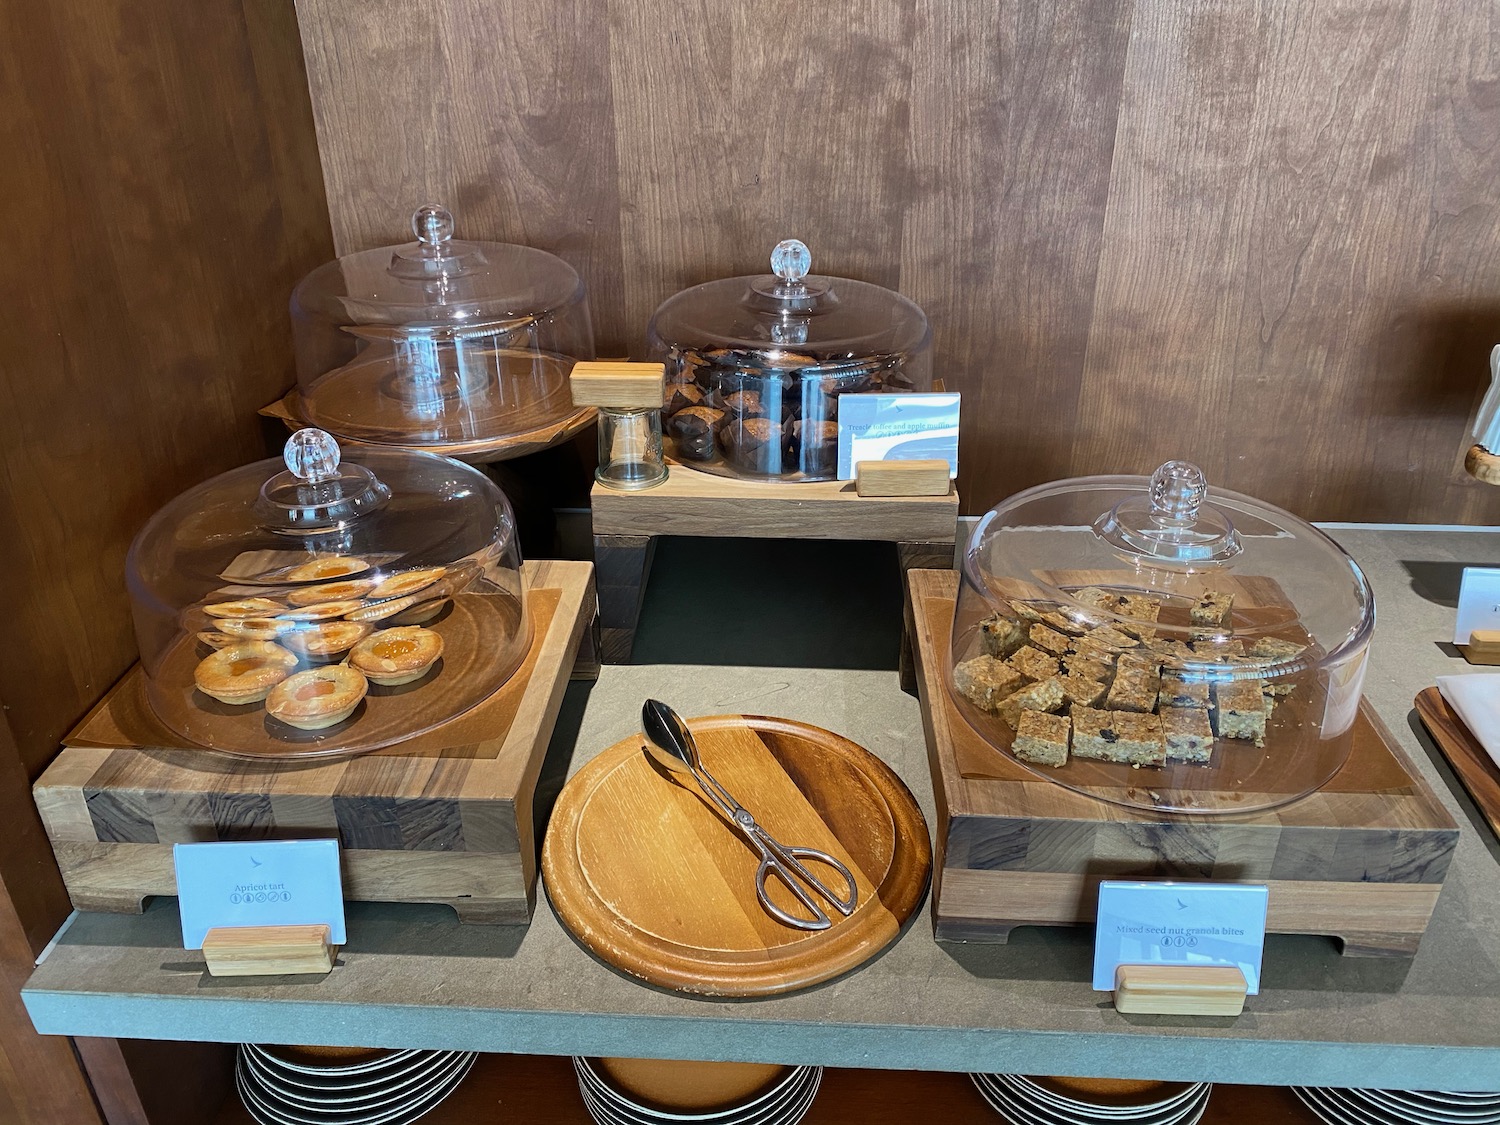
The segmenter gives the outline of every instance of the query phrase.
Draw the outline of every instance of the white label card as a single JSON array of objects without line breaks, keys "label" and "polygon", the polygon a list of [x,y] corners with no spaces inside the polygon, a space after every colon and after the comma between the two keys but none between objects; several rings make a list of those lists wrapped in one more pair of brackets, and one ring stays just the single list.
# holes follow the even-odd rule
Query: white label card
[{"label": "white label card", "polygon": [[341,946],[345,941],[345,921],[337,839],[179,844],[172,847],[185,949],[200,949],[210,928],[326,924],[330,929],[330,943]]},{"label": "white label card", "polygon": [[1500,629],[1500,568],[1465,567],[1462,575],[1453,642],[1456,646],[1470,643],[1472,631],[1476,629]]},{"label": "white label card", "polygon": [[1093,989],[1113,992],[1118,965],[1147,964],[1234,966],[1243,971],[1250,995],[1258,994],[1269,889],[1264,885],[1201,883],[1104,881],[1100,885],[1093,980]]},{"label": "white label card", "polygon": [[838,478],[852,481],[856,463],[864,461],[941,459],[949,462],[950,478],[956,478],[958,470],[958,439],[961,396],[957,393],[901,393],[897,394],[845,394],[838,397]]}]

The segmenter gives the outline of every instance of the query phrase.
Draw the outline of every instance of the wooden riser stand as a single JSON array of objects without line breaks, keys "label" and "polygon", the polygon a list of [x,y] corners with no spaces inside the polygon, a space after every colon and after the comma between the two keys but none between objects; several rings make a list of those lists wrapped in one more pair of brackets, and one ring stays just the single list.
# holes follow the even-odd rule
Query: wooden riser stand
[{"label": "wooden riser stand", "polygon": [[1120,807],[1057,785],[991,747],[963,718],[946,687],[957,583],[954,573],[915,571],[908,576],[922,709],[939,816],[933,899],[934,935],[941,941],[1004,942],[1016,926],[1089,924],[1094,920],[1100,880],[1133,878],[1264,883],[1270,887],[1267,932],[1329,935],[1341,940],[1345,955],[1412,955],[1435,910],[1459,830],[1407,755],[1366,706],[1361,708],[1347,765],[1320,791],[1277,808],[1243,816],[1215,817],[1156,814]]},{"label": "wooden riser stand", "polygon": [[[885,541],[897,544],[899,569],[947,569],[953,564],[960,501],[955,489],[942,496],[860,496],[853,481],[803,482],[758,482],[718,476],[673,463],[663,485],[636,492],[621,492],[595,485],[591,495],[594,541],[600,600],[601,654],[604,663],[629,662],[656,539],[663,535],[692,536]],[[903,638],[902,687],[915,690],[908,645]]]},{"label": "wooden riser stand", "polygon": [[532,810],[535,786],[576,656],[591,630],[595,607],[591,565],[581,562],[532,561],[524,569],[535,635],[526,661],[504,688],[469,713],[402,744],[354,758],[330,762],[237,760],[202,749],[188,749],[149,712],[139,668],[132,670],[68,737],[63,750],[35,785],[34,794],[73,903],[78,909],[139,913],[150,896],[176,894],[173,843],[331,836],[340,839],[345,898],[351,901],[437,902],[451,905],[464,923],[526,923],[534,905],[537,862]]}]

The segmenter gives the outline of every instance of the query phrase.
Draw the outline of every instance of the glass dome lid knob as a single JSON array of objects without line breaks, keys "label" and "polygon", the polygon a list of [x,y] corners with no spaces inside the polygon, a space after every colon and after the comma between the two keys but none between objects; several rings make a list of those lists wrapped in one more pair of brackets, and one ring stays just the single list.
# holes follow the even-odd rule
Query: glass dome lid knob
[{"label": "glass dome lid knob", "polygon": [[455,229],[453,216],[447,209],[439,205],[428,204],[414,212],[411,221],[412,229],[423,251],[440,255],[444,252],[443,245],[451,240]]},{"label": "glass dome lid knob", "polygon": [[289,471],[300,480],[310,483],[317,483],[338,476],[341,454],[336,440],[331,434],[319,429],[309,427],[297,431],[289,438],[283,452],[283,459]]},{"label": "glass dome lid knob", "polygon": [[810,271],[811,261],[810,251],[804,243],[797,239],[786,239],[778,243],[772,251],[770,262],[773,273],[784,283],[792,285],[800,284]]},{"label": "glass dome lid knob", "polygon": [[[810,281],[808,277],[811,266],[811,254],[806,244],[797,239],[786,239],[775,244],[769,261],[774,276],[759,276],[751,282],[746,304],[759,312],[783,316],[807,316],[831,310],[837,303],[826,279]],[[793,342],[787,339],[774,342]]]},{"label": "glass dome lid knob", "polygon": [[323,533],[341,528],[346,522],[382,507],[390,498],[390,489],[365,466],[343,462],[337,442],[330,434],[313,427],[294,432],[283,449],[283,460],[288,469],[264,482],[254,508],[268,531],[300,535]]},{"label": "glass dome lid knob", "polygon": [[1124,556],[1146,562],[1191,566],[1223,563],[1241,552],[1243,544],[1231,521],[1218,508],[1205,503],[1209,489],[1204,471],[1189,461],[1171,460],[1154,471],[1145,494],[1129,497],[1095,520],[1094,532]]},{"label": "glass dome lid knob", "polygon": [[1152,475],[1150,483],[1150,498],[1152,513],[1163,526],[1191,527],[1197,521],[1199,510],[1207,493],[1207,478],[1198,466],[1186,461],[1170,461],[1159,467]]},{"label": "glass dome lid knob", "polygon": [[[417,209],[411,216],[411,228],[417,241],[396,248],[390,261],[389,272],[398,278],[443,284],[485,266],[485,258],[475,244],[454,240],[455,221],[451,212],[439,204],[427,204]],[[441,292],[432,294],[441,300]]]}]

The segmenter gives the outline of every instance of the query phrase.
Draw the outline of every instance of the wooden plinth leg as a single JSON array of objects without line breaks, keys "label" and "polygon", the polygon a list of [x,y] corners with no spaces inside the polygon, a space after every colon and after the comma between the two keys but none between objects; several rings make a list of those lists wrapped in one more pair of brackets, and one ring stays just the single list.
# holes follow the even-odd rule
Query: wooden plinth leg
[{"label": "wooden plinth leg", "polygon": [[913,620],[910,594],[905,575],[911,569],[947,570],[952,568],[955,546],[954,542],[899,542],[897,546],[903,598],[903,628],[899,652],[898,673],[901,690],[912,695],[917,694],[917,679],[912,647]]},{"label": "wooden plinth leg", "polygon": [[571,681],[597,681],[600,671],[600,623],[597,616],[585,628],[570,676]]},{"label": "wooden plinth leg", "polygon": [[1420,933],[1366,932],[1346,932],[1334,936],[1340,944],[1340,953],[1346,957],[1367,957],[1371,958],[1390,957],[1406,958],[1414,956],[1418,951],[1422,937]]},{"label": "wooden plinth leg", "polygon": [[446,900],[446,904],[453,908],[461,924],[472,925],[527,925],[531,919],[526,903],[513,900],[495,900],[467,898]]},{"label": "wooden plinth leg", "polygon": [[608,664],[629,663],[643,597],[656,539],[648,536],[594,536],[596,575],[599,598],[600,639],[600,660]]}]

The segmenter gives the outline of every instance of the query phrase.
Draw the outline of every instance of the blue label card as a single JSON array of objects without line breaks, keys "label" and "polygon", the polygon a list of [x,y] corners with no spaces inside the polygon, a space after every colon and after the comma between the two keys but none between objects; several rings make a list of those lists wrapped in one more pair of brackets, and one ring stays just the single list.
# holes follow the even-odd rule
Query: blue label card
[{"label": "blue label card", "polygon": [[1151,964],[1236,966],[1244,973],[1250,995],[1258,994],[1269,890],[1266,886],[1243,884],[1103,881],[1100,885],[1093,980],[1094,990],[1113,991],[1117,966],[1124,964]]},{"label": "blue label card", "polygon": [[345,924],[337,839],[308,840],[175,844],[173,850],[185,950],[200,949],[210,928],[225,927],[327,924],[332,945],[345,943]]},{"label": "blue label card", "polygon": [[1500,568],[1465,567],[1462,574],[1453,642],[1456,646],[1470,644],[1472,630],[1477,629],[1500,629]]},{"label": "blue label card", "polygon": [[838,397],[838,477],[842,480],[853,480],[855,465],[861,461],[940,459],[948,460],[951,478],[958,476],[959,393],[903,393],[899,394],[845,394]]}]

